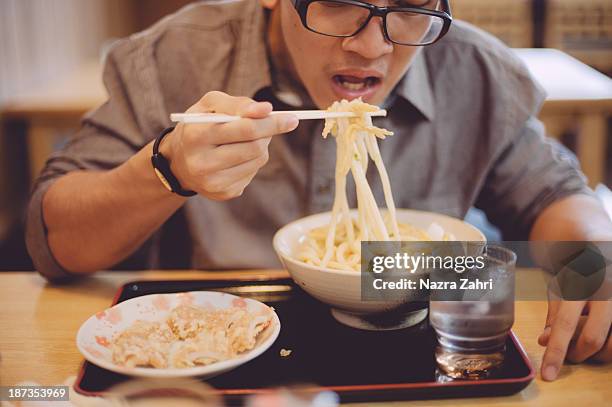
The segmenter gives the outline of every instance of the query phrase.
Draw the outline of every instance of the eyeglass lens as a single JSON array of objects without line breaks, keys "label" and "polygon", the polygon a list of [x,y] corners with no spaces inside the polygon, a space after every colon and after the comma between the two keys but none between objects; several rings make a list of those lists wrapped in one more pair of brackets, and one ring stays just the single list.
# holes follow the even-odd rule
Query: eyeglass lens
[{"label": "eyeglass lens", "polygon": [[[306,17],[306,23],[309,29],[325,35],[344,37],[355,35],[366,22],[370,15],[370,9],[361,6],[339,2],[322,0],[313,2],[309,5]],[[431,43],[440,35],[444,26],[444,20],[439,17],[414,12],[392,11],[387,14],[386,21],[386,29],[390,40],[397,43],[409,45],[419,45]],[[438,7],[438,2],[431,2],[433,10]]]}]

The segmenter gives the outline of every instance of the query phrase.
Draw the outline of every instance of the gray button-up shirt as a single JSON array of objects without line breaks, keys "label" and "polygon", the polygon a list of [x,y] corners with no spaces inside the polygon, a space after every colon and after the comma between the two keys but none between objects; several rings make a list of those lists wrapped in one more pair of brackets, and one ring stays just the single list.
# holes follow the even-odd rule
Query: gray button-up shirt
[{"label": "gray button-up shirt", "polygon": [[[521,62],[497,40],[465,23],[455,22],[447,36],[433,46],[424,47],[387,101],[388,117],[375,123],[396,133],[379,144],[388,170],[397,207],[436,211],[463,219],[471,205],[484,209],[490,220],[502,229],[506,239],[526,239],[537,214],[554,201],[570,194],[590,193],[572,155],[545,136],[545,130],[536,117],[544,97]],[[254,96],[257,92],[282,81],[271,68],[265,42],[266,18],[257,1],[248,0],[213,4],[202,2],[191,5],[152,27],[117,43],[107,58],[104,80],[110,96],[105,104],[87,115],[74,141],[50,158],[33,192],[29,208],[27,234],[28,249],[38,270],[50,279],[69,276],[54,259],[48,247],[41,207],[43,194],[60,176],[75,170],[106,170],[121,164],[170,125],[169,113],[184,111],[208,91],[219,90],[235,95]],[[274,232],[286,223],[306,215],[331,209],[334,191],[335,144],[333,140],[320,137],[323,122],[305,121],[291,134],[274,138],[270,145],[270,159],[239,198],[220,203],[198,196],[192,198],[139,250],[133,263],[119,267],[184,267],[212,269],[279,267],[271,242]],[[381,184],[375,173],[368,174],[379,204],[383,204]],[[350,204],[355,205],[354,193],[350,195]]]}]

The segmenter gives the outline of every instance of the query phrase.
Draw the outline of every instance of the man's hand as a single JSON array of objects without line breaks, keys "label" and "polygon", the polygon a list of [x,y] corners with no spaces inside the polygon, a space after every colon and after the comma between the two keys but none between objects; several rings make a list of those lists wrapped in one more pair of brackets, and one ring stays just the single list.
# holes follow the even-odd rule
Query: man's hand
[{"label": "man's hand", "polygon": [[172,170],[183,188],[192,190],[208,198],[216,200],[227,200],[240,196],[257,172],[268,160],[268,147],[272,136],[294,130],[299,122],[293,114],[269,116],[273,106],[267,102],[257,102],[247,97],[233,97],[221,92],[208,93],[186,112],[192,113],[211,112],[242,116],[241,120],[220,124],[179,124],[162,144],[161,151],[170,161]]},{"label": "man's hand", "polygon": [[549,302],[546,324],[543,332],[538,339],[539,344],[546,347],[541,370],[543,379],[549,381],[555,380],[565,359],[575,363],[582,362],[590,358],[604,362],[612,362],[612,340],[610,336],[610,329],[612,321],[612,301],[563,301],[555,300]]},{"label": "man's hand", "polygon": [[[538,339],[539,344],[547,347],[543,359],[541,372],[543,380],[555,380],[565,359],[571,362],[581,362],[590,358],[606,362],[612,362],[612,342],[610,338],[610,329],[612,317],[612,301],[561,301],[557,299],[549,301],[548,313],[544,330]],[[600,201],[595,197],[583,194],[567,196],[553,203],[543,210],[535,222],[530,235],[530,240],[547,242],[570,241],[612,242],[612,222]],[[536,256],[538,263],[546,262]]]}]

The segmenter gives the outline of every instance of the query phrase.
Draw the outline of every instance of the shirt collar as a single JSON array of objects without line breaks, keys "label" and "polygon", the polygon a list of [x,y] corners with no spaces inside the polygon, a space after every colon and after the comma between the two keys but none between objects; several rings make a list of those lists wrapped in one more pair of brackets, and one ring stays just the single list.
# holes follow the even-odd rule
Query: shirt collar
[{"label": "shirt collar", "polygon": [[[243,65],[248,67],[242,75],[250,79],[243,82],[243,94],[253,97],[269,89],[273,96],[284,105],[290,109],[305,108],[310,108],[314,109],[314,104],[304,88],[292,80],[289,76],[287,72],[280,71],[277,67],[280,61],[275,61],[275,59],[265,41],[263,44],[258,44],[259,49],[255,52],[249,49],[251,62]],[[263,30],[266,30],[266,24],[264,24]]]},{"label": "shirt collar", "polygon": [[431,84],[425,59],[422,50],[416,56],[413,62],[401,81],[397,86],[396,91],[397,95],[402,97],[410,103],[427,119],[431,121],[435,116],[435,105],[433,91]]}]

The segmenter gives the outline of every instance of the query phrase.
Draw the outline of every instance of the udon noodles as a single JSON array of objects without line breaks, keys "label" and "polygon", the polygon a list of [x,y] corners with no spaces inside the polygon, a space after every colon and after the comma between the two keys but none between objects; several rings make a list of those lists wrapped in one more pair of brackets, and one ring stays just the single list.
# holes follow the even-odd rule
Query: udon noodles
[{"label": "udon noodles", "polygon": [[[389,179],[376,139],[394,135],[391,131],[374,126],[371,117],[366,113],[378,111],[378,107],[362,102],[360,98],[349,102],[345,100],[335,103],[327,110],[334,112],[352,112],[357,115],[353,117],[326,119],[322,135],[325,139],[330,134],[335,137],[337,146],[335,176],[335,194],[330,224],[316,228],[308,233],[298,255],[300,260],[308,264],[335,269],[360,271],[361,241],[389,241],[393,240],[410,241],[454,240],[453,236],[434,223],[425,230],[398,222]],[[380,211],[369,184],[366,175],[370,158],[375,165],[382,183],[387,210],[385,215]],[[346,191],[348,173],[350,172],[355,182],[357,205],[357,216],[351,216]]]}]

